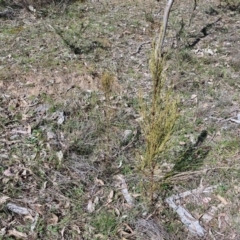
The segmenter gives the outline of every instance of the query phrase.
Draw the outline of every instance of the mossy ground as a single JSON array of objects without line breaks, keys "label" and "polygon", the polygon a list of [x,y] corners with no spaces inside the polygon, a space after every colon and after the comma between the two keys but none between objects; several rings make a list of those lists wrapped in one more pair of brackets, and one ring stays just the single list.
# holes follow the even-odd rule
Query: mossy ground
[{"label": "mossy ground", "polygon": [[[151,233],[160,229],[166,239],[196,239],[184,227],[177,217],[164,203],[165,196],[197,188],[202,180],[204,186],[218,185],[217,189],[210,197],[211,201],[207,203],[198,198],[182,201],[198,220],[207,209],[224,201],[224,207],[220,208],[209,223],[202,223],[207,231],[206,239],[240,239],[239,201],[238,196],[240,192],[239,145],[239,124],[228,120],[236,117],[239,112],[239,68],[240,64],[239,37],[239,8],[230,2],[218,2],[214,0],[199,4],[191,19],[192,1],[175,2],[170,17],[169,28],[164,48],[166,59],[166,74],[174,85],[174,90],[180,97],[179,111],[180,115],[175,126],[175,132],[164,165],[167,173],[175,177],[164,188],[158,189],[155,208],[148,208],[141,187],[141,175],[138,171],[138,158],[144,147],[143,135],[139,127],[139,91],[146,100],[150,99],[152,86],[149,68],[149,61],[152,41],[159,29],[164,4],[156,1],[103,1],[76,1],[68,5],[48,5],[44,8],[36,6],[35,13],[25,9],[16,9],[12,19],[0,19],[0,87],[1,91],[0,100],[0,193],[0,239],[15,239],[8,231],[13,229],[26,234],[28,239],[151,239]],[[33,210],[33,215],[39,214],[35,229],[31,231],[32,222],[28,219],[7,210],[5,201],[1,200],[8,196],[8,201]],[[129,191],[135,198],[136,206],[130,210],[114,180],[119,173],[125,176]],[[107,101],[101,86],[101,80],[106,72],[110,72],[115,84],[111,96]],[[124,140],[124,130],[132,130],[132,139]],[[147,219],[149,225],[142,226],[142,219]],[[65,119],[61,124],[62,113]]]}]

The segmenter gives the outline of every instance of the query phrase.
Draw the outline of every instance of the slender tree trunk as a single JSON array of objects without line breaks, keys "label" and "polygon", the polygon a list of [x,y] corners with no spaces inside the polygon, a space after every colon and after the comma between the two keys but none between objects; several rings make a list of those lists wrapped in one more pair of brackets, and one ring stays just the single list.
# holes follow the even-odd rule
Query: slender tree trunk
[{"label": "slender tree trunk", "polygon": [[168,22],[169,16],[170,11],[174,2],[174,0],[168,0],[167,4],[164,11],[163,22],[163,26],[161,32],[159,36],[159,41],[158,41],[160,44],[159,48],[157,47],[156,49],[160,49],[160,55],[161,57],[162,49],[166,33],[167,26]]}]

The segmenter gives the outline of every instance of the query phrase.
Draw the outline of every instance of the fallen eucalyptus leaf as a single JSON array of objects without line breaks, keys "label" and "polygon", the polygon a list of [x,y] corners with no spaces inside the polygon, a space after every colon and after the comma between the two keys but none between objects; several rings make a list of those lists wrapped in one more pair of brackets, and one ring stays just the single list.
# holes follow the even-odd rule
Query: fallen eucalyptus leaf
[{"label": "fallen eucalyptus leaf", "polygon": [[15,229],[11,229],[13,230],[9,230],[7,235],[10,236],[12,236],[18,239],[27,239],[27,234],[25,233],[20,232]]},{"label": "fallen eucalyptus leaf", "polygon": [[35,13],[36,11],[36,9],[31,5],[29,5],[28,8],[30,11]]},{"label": "fallen eucalyptus leaf", "polygon": [[0,199],[0,205],[6,202],[7,199],[9,199],[9,197],[4,195],[5,196],[1,196]]},{"label": "fallen eucalyptus leaf", "polygon": [[49,225],[56,225],[58,222],[58,218],[55,214],[51,214],[51,218],[49,219],[47,220],[49,221],[47,221]]},{"label": "fallen eucalyptus leaf", "polygon": [[59,163],[61,163],[63,158],[63,152],[61,150],[58,152],[56,152],[56,155],[58,159]]},{"label": "fallen eucalyptus leaf", "polygon": [[130,206],[134,206],[134,201],[133,197],[129,194],[127,185],[125,181],[124,176],[120,174],[120,175],[115,176],[115,178],[117,181],[117,186],[119,186],[124,197],[126,201]]},{"label": "fallen eucalyptus leaf", "polygon": [[94,212],[95,208],[95,206],[92,201],[91,198],[88,202],[87,209],[89,213],[90,213]]},{"label": "fallen eucalyptus leaf", "polygon": [[64,122],[65,118],[65,117],[63,112],[59,112],[58,115],[58,119],[57,123],[60,125]]}]

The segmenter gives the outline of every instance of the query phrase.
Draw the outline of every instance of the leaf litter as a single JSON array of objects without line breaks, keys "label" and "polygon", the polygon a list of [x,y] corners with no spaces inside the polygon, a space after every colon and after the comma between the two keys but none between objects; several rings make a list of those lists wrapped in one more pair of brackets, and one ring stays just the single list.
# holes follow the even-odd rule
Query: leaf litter
[{"label": "leaf litter", "polygon": [[[103,215],[112,210],[119,221],[118,232],[111,233],[114,238],[134,239],[138,234],[146,239],[156,239],[167,238],[163,225],[170,220],[177,224],[178,220],[169,216],[156,215],[149,219],[142,219],[142,213],[146,211],[144,206],[138,213],[138,204],[142,196],[136,189],[138,179],[132,167],[135,163],[134,146],[143,144],[138,138],[136,113],[134,109],[135,99],[129,96],[135,96],[142,87],[147,96],[151,89],[150,76],[148,70],[148,54],[151,46],[150,41],[158,29],[160,4],[151,1],[131,3],[117,0],[105,5],[102,1],[76,5],[78,20],[92,14],[93,20],[86,21],[86,30],[82,34],[83,39],[80,45],[84,45],[83,55],[73,54],[70,49],[49,25],[54,23],[66,31],[66,36],[75,30],[70,28],[76,24],[69,24],[69,19],[58,18],[53,9],[50,18],[36,17],[40,12],[36,6],[30,4],[30,12],[22,9],[15,20],[0,21],[4,31],[0,39],[3,50],[0,55],[1,64],[0,75],[1,94],[0,99],[0,146],[1,190],[0,205],[1,209],[10,207],[13,211],[1,211],[1,235],[24,239],[32,237],[55,239],[61,236],[62,239],[74,239],[75,234],[91,239],[98,234],[98,221],[93,227],[90,220],[93,214]],[[216,102],[218,92],[223,88],[227,90],[227,95],[234,96],[234,91],[227,85],[221,85],[222,75],[234,80],[240,76],[238,72],[230,74],[232,70],[228,65],[216,76],[195,75],[189,75],[181,69],[181,78],[176,86],[179,92],[183,90],[190,93],[182,103],[185,108],[190,102],[192,111],[198,105],[195,115],[189,122],[200,122],[193,128],[198,130],[208,126],[213,127],[213,117],[224,120],[217,124],[225,123],[224,129],[234,128],[239,119],[233,118],[231,112],[237,108],[237,104],[229,106],[229,112],[220,111],[222,102]],[[227,11],[214,30],[216,39],[211,39],[212,35],[202,41],[191,51],[199,59],[218,59],[220,63],[214,65],[216,69],[222,61],[231,61],[231,51],[236,51],[234,44],[229,44],[232,29],[229,23],[231,11]],[[224,214],[225,209],[231,206],[231,201],[223,196],[215,194],[201,198],[200,202],[211,208],[202,215],[193,211],[189,211],[195,219],[206,220],[212,228],[204,224],[214,236],[218,236],[216,230],[222,232],[223,239],[238,239],[239,233],[234,230],[229,234],[225,222],[230,223],[228,213]],[[104,137],[103,116],[99,113],[104,112],[102,95],[99,81],[101,72],[107,68],[116,73],[117,80],[121,83],[121,101],[116,101],[116,118],[111,118],[115,127],[107,141]],[[204,24],[211,16],[205,17],[203,11],[208,5],[202,4],[199,8],[192,28],[201,30]],[[196,76],[211,80],[211,87],[217,84],[217,89],[205,88],[191,89],[191,86],[201,84],[201,79],[196,83]],[[176,23],[170,21],[169,34],[166,45],[170,46]],[[147,8],[153,16],[155,23],[148,22],[142,18]],[[23,220],[20,212],[27,213],[29,208],[33,213],[29,229],[27,225],[28,214]],[[95,39],[95,34],[100,35],[102,45],[90,43],[89,39]],[[180,238],[192,237],[185,231],[173,231],[173,236],[180,233]],[[175,8],[173,14],[177,13],[179,9],[189,11],[184,2],[181,8]],[[104,28],[100,33],[100,26],[94,26],[98,17]],[[223,32],[226,27],[231,33],[218,35],[218,28]],[[106,148],[111,153],[112,159],[105,157]],[[183,147],[187,145],[188,138],[180,141]],[[113,28],[111,24],[113,17],[118,24]],[[216,124],[222,136],[226,133]],[[40,229],[44,229],[47,235],[41,235]],[[119,143],[122,137],[124,132],[123,146]],[[99,233],[98,236],[104,238],[106,233]],[[234,190],[240,188],[236,181]],[[213,223],[217,219],[218,223],[216,229]],[[183,207],[188,208],[186,198]],[[197,188],[186,185],[189,190]],[[201,116],[202,112],[206,120],[202,121]],[[14,223],[9,217],[13,213]],[[222,40],[225,48],[220,48]],[[97,28],[88,30],[87,26]],[[208,94],[212,96],[207,103]],[[216,138],[212,138],[214,147]],[[210,2],[215,8],[215,1]],[[51,22],[55,17],[58,22]],[[237,212],[237,203],[235,199],[235,207]],[[221,54],[221,50],[229,52]],[[195,67],[193,63],[190,72]],[[234,158],[238,160],[238,153]],[[80,38],[74,35],[73,39]]]}]

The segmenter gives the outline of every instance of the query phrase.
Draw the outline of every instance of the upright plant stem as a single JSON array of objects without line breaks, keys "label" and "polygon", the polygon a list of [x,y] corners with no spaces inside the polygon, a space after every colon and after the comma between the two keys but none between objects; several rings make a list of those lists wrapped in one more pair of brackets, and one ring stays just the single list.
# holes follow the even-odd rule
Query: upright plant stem
[{"label": "upright plant stem", "polygon": [[159,57],[159,53],[161,57],[162,49],[166,33],[167,26],[169,17],[169,14],[174,1],[175,0],[168,0],[168,2],[166,6],[164,11],[163,22],[163,27],[161,32],[159,36],[159,41],[157,42],[161,44],[160,45],[156,47],[155,57]]}]

